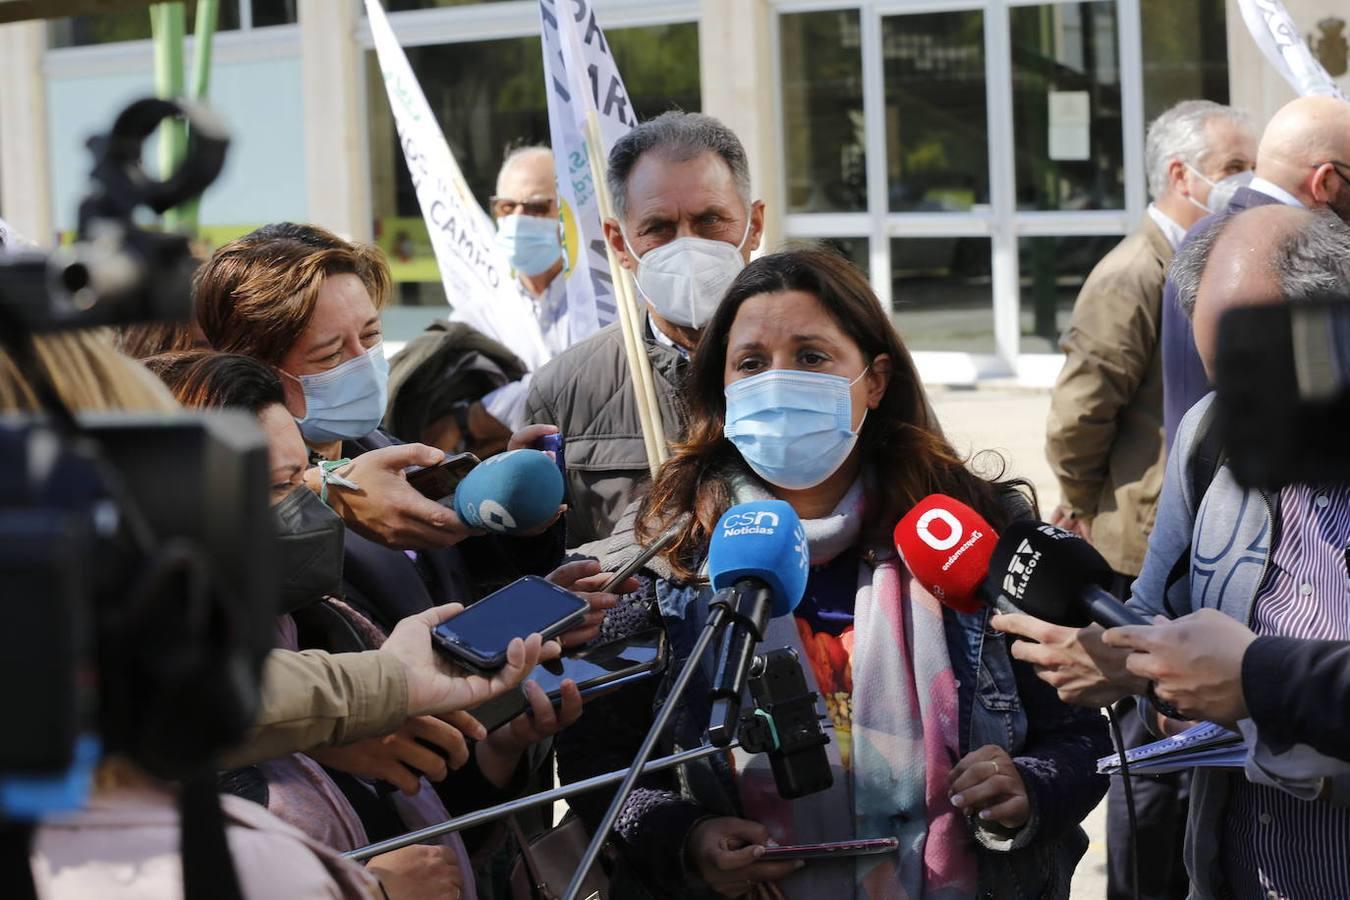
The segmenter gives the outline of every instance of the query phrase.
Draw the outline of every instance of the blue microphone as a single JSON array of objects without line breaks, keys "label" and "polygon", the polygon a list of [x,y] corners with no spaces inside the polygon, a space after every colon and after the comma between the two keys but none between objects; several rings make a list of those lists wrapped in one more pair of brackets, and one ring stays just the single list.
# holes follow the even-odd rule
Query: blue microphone
[{"label": "blue microphone", "polygon": [[488,458],[471,470],[457,488],[454,498],[454,510],[467,526],[505,534],[531,531],[545,524],[553,517],[562,501],[563,493],[562,477],[552,459],[546,454],[536,450],[522,449],[504,453]]},{"label": "blue microphone", "polygon": [[719,660],[710,695],[713,703],[709,734],[712,744],[727,747],[736,735],[742,695],[753,658],[755,645],[761,641],[768,619],[792,613],[804,595],[809,569],[809,549],[801,521],[788,502],[773,500],[740,504],[727,510],[712,533],[707,564],[713,586],[718,592],[711,603],[724,607],[732,623],[721,641]]}]

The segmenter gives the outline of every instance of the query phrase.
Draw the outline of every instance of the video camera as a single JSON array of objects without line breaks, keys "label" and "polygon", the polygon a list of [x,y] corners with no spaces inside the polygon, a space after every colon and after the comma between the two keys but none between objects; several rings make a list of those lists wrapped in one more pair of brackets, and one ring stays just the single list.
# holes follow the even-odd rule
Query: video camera
[{"label": "video camera", "polygon": [[1239,483],[1250,487],[1277,489],[1293,482],[1350,481],[1350,298],[1330,295],[1314,300],[1233,308],[1219,322],[1215,407],[1223,455]]},{"label": "video camera", "polygon": [[[107,133],[91,139],[93,190],[80,206],[77,239],[54,254],[12,253],[0,257],[0,346],[13,368],[0,364],[0,380],[17,376],[39,401],[32,414],[0,417],[0,591],[7,623],[0,641],[0,679],[10,736],[0,744],[0,826],[83,805],[90,768],[102,755],[119,754],[160,778],[183,778],[213,771],[216,754],[240,740],[256,715],[262,662],[270,647],[277,602],[267,445],[252,416],[239,412],[75,415],[62,400],[38,348],[56,331],[190,318],[193,260],[187,237],[139,227],[133,217],[145,207],[159,214],[199,195],[222,170],[229,139],[222,125],[204,109],[177,101],[146,99],[130,104]],[[141,146],[157,127],[172,118],[187,121],[190,144],[181,168],[161,182],[141,167]]]}]

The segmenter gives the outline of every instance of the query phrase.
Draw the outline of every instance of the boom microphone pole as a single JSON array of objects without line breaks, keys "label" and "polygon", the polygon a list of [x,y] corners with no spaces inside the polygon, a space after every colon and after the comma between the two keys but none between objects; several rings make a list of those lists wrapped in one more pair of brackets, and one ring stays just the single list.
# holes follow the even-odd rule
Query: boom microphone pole
[{"label": "boom microphone pole", "polygon": [[[796,606],[804,592],[809,562],[807,543],[798,515],[786,501],[772,500],[737,505],[725,513],[712,533],[709,551],[710,574],[715,585],[741,581],[750,575],[771,584],[775,592],[774,611],[780,614]],[[608,808],[564,894],[564,900],[576,900],[588,875],[672,716],[710,643],[721,634],[724,622],[736,614],[728,608],[734,601],[733,588],[720,589],[710,604],[709,618],[692,652],[684,664]]]},{"label": "boom microphone pole", "polygon": [[[510,801],[344,853],[344,857],[359,861],[452,833],[479,826],[535,806],[546,805],[620,782],[631,770],[625,768]],[[661,771],[723,753],[740,745],[734,744],[731,749],[707,745],[680,752],[648,762],[642,770],[643,774]]]}]

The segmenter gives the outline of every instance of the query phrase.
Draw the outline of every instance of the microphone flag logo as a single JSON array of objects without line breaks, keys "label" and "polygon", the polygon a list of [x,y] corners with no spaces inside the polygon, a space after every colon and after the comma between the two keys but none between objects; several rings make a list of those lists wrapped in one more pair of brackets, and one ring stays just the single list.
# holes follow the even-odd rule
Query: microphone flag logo
[{"label": "microphone flag logo", "polygon": [[[960,541],[964,533],[962,523],[949,511],[940,507],[934,507],[923,513],[916,522],[916,531],[921,540],[934,550],[943,551],[951,549]],[[932,532],[931,525],[935,520],[946,526],[947,536],[940,538]]]}]

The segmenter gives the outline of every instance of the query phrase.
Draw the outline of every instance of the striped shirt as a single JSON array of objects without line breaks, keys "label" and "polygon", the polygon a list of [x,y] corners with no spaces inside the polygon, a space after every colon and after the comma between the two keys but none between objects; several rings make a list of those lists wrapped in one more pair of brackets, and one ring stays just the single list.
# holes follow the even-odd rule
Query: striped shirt
[{"label": "striped shirt", "polygon": [[[1304,898],[1350,898],[1350,809],[1301,800],[1270,787],[1250,783],[1236,775],[1231,781],[1222,858],[1232,895],[1237,900],[1300,900]],[[1256,599],[1251,624],[1254,633],[1316,639],[1350,640],[1350,573],[1347,569],[1347,551],[1350,546],[1350,485],[1294,485],[1281,491],[1278,540],[1270,559],[1270,569]]]}]

